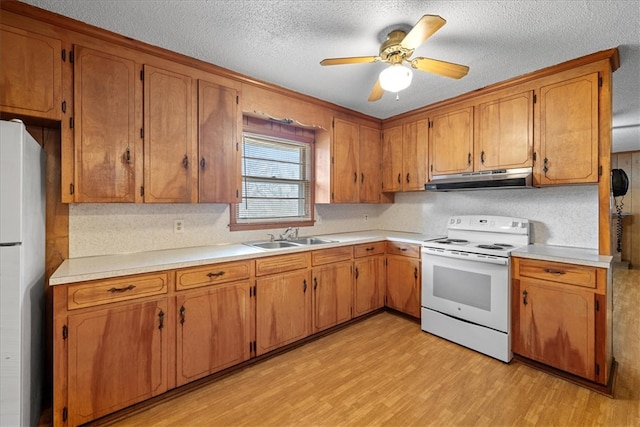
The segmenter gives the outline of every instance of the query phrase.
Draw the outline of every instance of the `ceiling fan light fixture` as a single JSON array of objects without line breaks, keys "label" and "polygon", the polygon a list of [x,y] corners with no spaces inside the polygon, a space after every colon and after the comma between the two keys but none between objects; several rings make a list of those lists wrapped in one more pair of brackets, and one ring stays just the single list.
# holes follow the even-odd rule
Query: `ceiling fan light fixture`
[{"label": "ceiling fan light fixture", "polygon": [[412,70],[400,64],[393,64],[382,71],[379,76],[380,86],[386,91],[396,93],[407,88],[410,84],[412,80]]}]

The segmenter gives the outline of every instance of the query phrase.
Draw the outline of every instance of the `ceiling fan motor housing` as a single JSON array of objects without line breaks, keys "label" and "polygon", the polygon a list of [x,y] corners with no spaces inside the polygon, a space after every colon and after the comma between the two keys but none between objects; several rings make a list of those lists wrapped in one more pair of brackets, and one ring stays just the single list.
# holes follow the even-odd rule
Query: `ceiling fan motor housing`
[{"label": "ceiling fan motor housing", "polygon": [[381,45],[379,55],[382,60],[392,63],[400,63],[407,58],[409,58],[413,53],[414,49],[409,49],[402,47],[401,43],[407,33],[402,30],[396,30],[389,33],[387,40]]}]

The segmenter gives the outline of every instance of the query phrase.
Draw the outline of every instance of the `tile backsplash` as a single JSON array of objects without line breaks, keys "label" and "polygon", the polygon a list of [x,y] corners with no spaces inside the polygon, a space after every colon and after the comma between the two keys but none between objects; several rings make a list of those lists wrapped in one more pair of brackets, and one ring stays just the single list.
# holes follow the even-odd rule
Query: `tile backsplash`
[{"label": "tile backsplash", "polygon": [[[446,222],[449,215],[466,214],[488,214],[529,218],[533,224],[532,242],[547,244],[591,248],[597,248],[598,236],[598,204],[597,185],[509,190],[488,190],[442,193],[421,192],[396,194],[396,203],[380,205],[352,204],[316,205],[316,226],[300,228],[300,235],[314,235],[375,229],[417,232],[432,236],[446,234]],[[229,206],[222,204],[73,204],[69,211],[69,254],[71,258],[100,255],[129,253],[164,249],[236,243],[266,239],[268,233],[281,234],[285,229],[230,232],[229,227]],[[174,234],[174,220],[184,220],[184,232]]]}]

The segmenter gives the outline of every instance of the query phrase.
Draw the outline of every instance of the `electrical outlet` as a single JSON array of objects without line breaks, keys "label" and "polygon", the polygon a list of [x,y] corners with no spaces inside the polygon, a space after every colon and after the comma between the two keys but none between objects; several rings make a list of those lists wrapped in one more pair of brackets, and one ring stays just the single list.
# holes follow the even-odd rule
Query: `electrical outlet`
[{"label": "electrical outlet", "polygon": [[174,223],[174,233],[178,234],[179,233],[183,233],[184,231],[184,220],[180,220],[175,220]]}]

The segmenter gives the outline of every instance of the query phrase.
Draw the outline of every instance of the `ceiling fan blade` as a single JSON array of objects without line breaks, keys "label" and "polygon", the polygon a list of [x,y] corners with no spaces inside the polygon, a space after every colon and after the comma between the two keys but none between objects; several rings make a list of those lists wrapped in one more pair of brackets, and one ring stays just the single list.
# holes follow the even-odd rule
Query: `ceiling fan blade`
[{"label": "ceiling fan blade", "polygon": [[413,50],[419,46],[444,25],[447,22],[443,18],[437,15],[424,15],[402,40],[401,45],[404,48]]},{"label": "ceiling fan blade", "polygon": [[380,80],[378,79],[375,84],[369,96],[368,100],[369,102],[373,102],[379,100],[383,96],[384,92],[384,91],[380,84]]},{"label": "ceiling fan blade", "polygon": [[467,75],[470,67],[462,65],[448,62],[429,58],[418,57],[410,61],[412,67],[419,70],[429,72],[456,79],[459,79]]},{"label": "ceiling fan blade", "polygon": [[320,64],[324,66],[331,65],[351,64],[360,63],[370,63],[375,62],[381,59],[377,56],[365,56],[361,57],[356,57],[334,58],[328,58],[321,61]]}]

